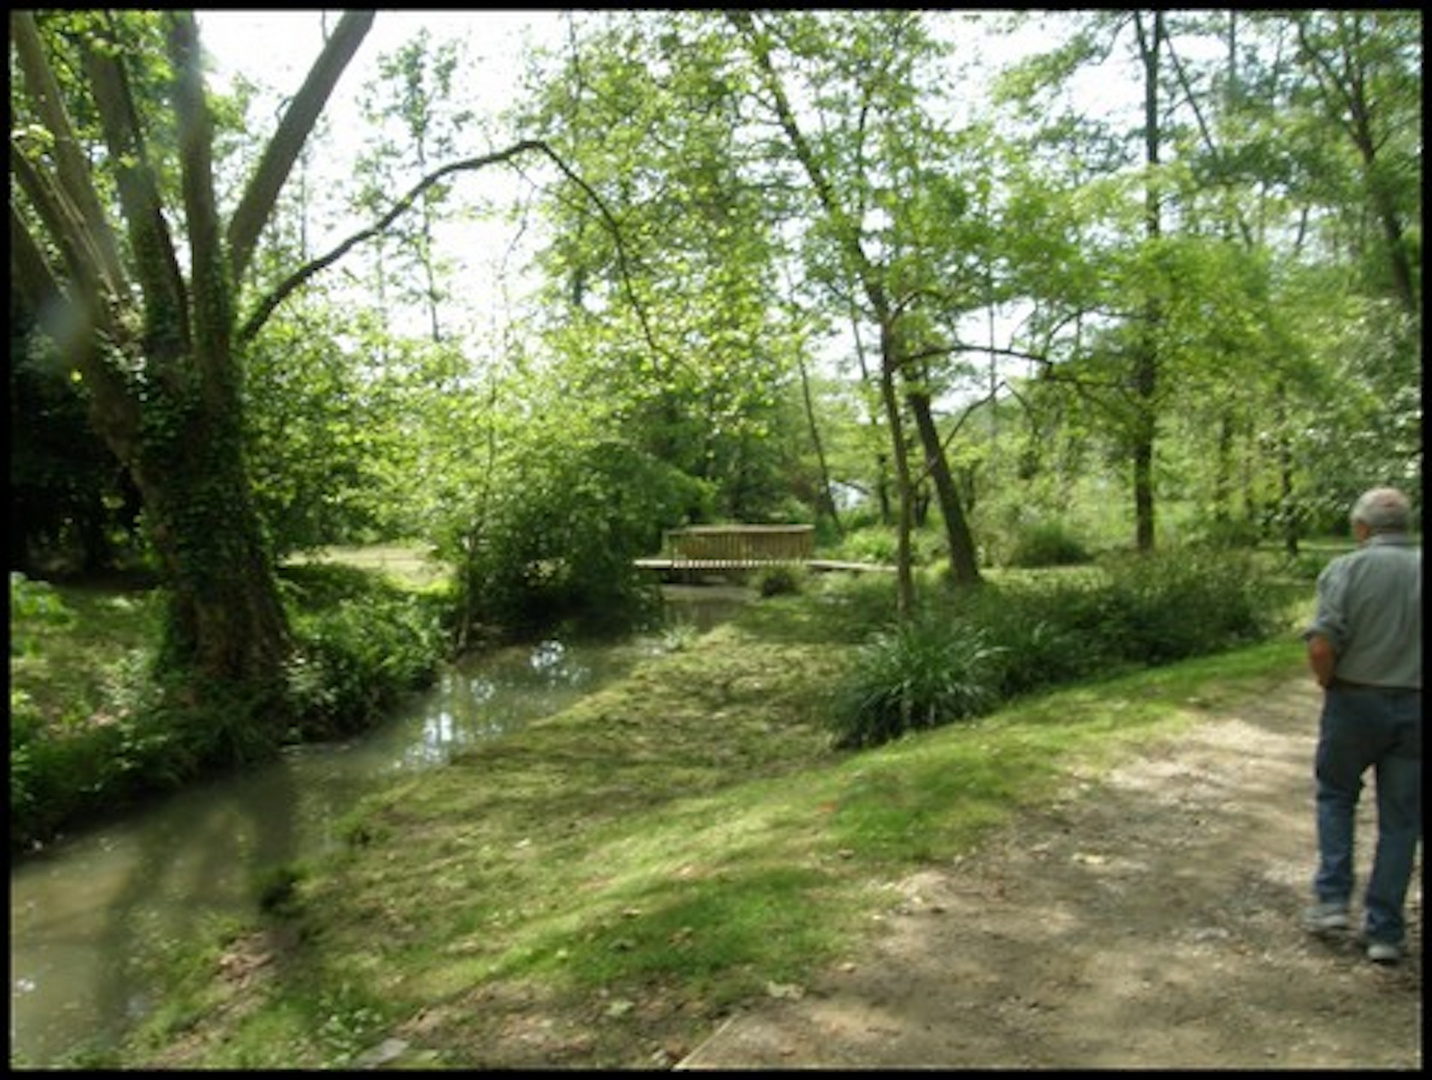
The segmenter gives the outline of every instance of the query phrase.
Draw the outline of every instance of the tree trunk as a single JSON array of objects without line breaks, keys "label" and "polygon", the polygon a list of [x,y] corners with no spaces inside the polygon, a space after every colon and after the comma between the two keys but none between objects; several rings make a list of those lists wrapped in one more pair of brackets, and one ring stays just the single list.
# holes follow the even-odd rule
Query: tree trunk
[{"label": "tree trunk", "polygon": [[1132,457],[1133,486],[1136,522],[1136,547],[1139,552],[1151,552],[1155,546],[1155,500],[1153,474],[1154,442],[1150,425],[1141,425],[1142,431],[1136,440]]},{"label": "tree trunk", "polygon": [[1290,558],[1297,558],[1299,551],[1299,535],[1297,505],[1293,479],[1294,465],[1286,411],[1286,388],[1281,380],[1275,388],[1278,474],[1279,478],[1278,522],[1282,535],[1285,551]]},{"label": "tree trunk", "polygon": [[827,513],[838,536],[843,536],[843,530],[833,492],[829,470],[817,420],[806,363],[803,358],[797,358],[801,382],[804,408],[813,446],[816,452],[820,477],[820,491],[816,511]]},{"label": "tree trunk", "polygon": [[927,468],[933,479],[944,519],[954,581],[960,585],[978,585],[982,581],[973,542],[957,489],[932,414],[928,394],[909,388],[906,395],[920,436]]},{"label": "tree trunk", "polygon": [[1233,420],[1228,412],[1224,411],[1220,416],[1218,422],[1218,435],[1213,495],[1214,508],[1213,512],[1215,521],[1221,524],[1231,521],[1232,516],[1230,509],[1231,502],[1234,430]]},{"label": "tree trunk", "polygon": [[[913,505],[910,471],[895,381],[894,365],[887,356],[882,356],[880,389],[893,449],[899,513],[897,536],[897,614],[900,622],[905,623],[913,616],[915,609],[915,594],[911,555],[911,533],[913,525]],[[884,331],[882,331],[882,352],[884,352]]]},{"label": "tree trunk", "polygon": [[[1155,492],[1153,470],[1157,429],[1158,353],[1158,329],[1163,318],[1157,298],[1148,300],[1145,320],[1134,360],[1133,384],[1136,413],[1132,454],[1133,487],[1136,523],[1136,547],[1141,552],[1151,552],[1155,545]],[[1160,160],[1161,134],[1158,103],[1158,81],[1161,46],[1165,36],[1163,12],[1155,10],[1151,34],[1146,34],[1142,15],[1136,12],[1134,18],[1144,70],[1145,86],[1144,118],[1146,163],[1150,171],[1145,190],[1146,216],[1145,227],[1148,240],[1155,243],[1161,235],[1160,194],[1156,173]]]},{"label": "tree trunk", "polygon": [[[168,56],[174,74],[172,106],[182,213],[164,200],[174,189],[151,150],[165,141],[145,132],[122,43],[105,40],[120,23],[96,23],[80,44],[83,89],[102,130],[117,203],[128,241],[124,266],[99,197],[98,170],[62,151],[58,168],[11,150],[12,177],[28,197],[48,243],[42,245],[11,203],[11,233],[16,284],[29,295],[88,393],[92,424],[132,477],[143,501],[144,524],[159,559],[170,602],[164,646],[168,671],[186,678],[190,703],[242,701],[255,719],[280,724],[288,718],[271,710],[281,699],[290,637],[258,514],[252,503],[243,446],[242,366],[233,341],[238,285],[280,189],[335,84],[372,23],[373,12],[347,12],[284,117],[246,192],[225,237],[214,199],[211,158],[213,135],[202,78],[202,58],[193,14],[180,11],[165,15]],[[57,147],[79,146],[34,15],[11,13],[12,42],[26,73],[26,91]],[[181,259],[171,232],[176,221],[190,248]]]},{"label": "tree trunk", "polygon": [[289,647],[289,631],[243,463],[237,410],[212,413],[202,404],[172,400],[160,406],[177,414],[173,428],[149,437],[130,469],[143,496],[148,534],[161,563],[169,598],[164,658],[171,666],[192,670],[203,684],[222,684],[257,699],[273,699],[282,686],[283,668]]}]

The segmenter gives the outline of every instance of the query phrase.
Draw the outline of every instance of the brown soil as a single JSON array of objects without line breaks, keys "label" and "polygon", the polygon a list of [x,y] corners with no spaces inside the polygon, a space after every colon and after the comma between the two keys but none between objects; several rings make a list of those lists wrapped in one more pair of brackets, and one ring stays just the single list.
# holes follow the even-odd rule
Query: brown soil
[{"label": "brown soil", "polygon": [[[878,942],[803,988],[774,988],[768,1002],[731,1018],[677,1068],[1421,1068],[1421,861],[1408,898],[1409,956],[1389,968],[1367,961],[1354,933],[1323,940],[1304,932],[1298,918],[1308,899],[1314,849],[1311,766],[1318,701],[1310,680],[1300,678],[1261,701],[1218,716],[1099,779],[1079,778],[1064,801],[1023,819],[968,858],[924,871],[896,885]],[[1370,787],[1359,820],[1359,862],[1364,881],[1376,825]]]}]

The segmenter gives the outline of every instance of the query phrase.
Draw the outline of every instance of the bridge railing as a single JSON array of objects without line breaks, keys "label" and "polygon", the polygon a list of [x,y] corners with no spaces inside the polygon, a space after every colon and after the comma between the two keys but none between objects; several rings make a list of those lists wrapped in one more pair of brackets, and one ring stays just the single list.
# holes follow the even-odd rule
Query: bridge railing
[{"label": "bridge railing", "polygon": [[896,566],[812,558],[814,550],[814,525],[703,525],[667,530],[664,535],[663,550],[660,556],[635,559],[637,568],[677,575],[683,581],[710,571],[729,577],[740,577],[744,571],[775,565],[799,565],[810,571],[895,572]]},{"label": "bridge railing", "polygon": [[810,559],[814,549],[814,527],[810,525],[703,525],[667,530],[664,536],[664,553],[676,567],[686,562],[709,565],[756,566],[772,563],[799,563]]}]

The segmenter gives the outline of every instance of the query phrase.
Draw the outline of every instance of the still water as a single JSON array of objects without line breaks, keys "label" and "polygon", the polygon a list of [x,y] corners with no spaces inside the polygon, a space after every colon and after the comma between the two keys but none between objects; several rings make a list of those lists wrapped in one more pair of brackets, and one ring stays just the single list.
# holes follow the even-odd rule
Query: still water
[{"label": "still water", "polygon": [[[554,640],[465,659],[446,670],[435,686],[404,705],[380,727],[348,742],[293,749],[273,764],[187,789],[131,815],[59,842],[11,867],[11,1063],[44,1067],[82,1048],[110,1045],[155,1005],[145,978],[146,965],[170,942],[184,941],[217,915],[252,911],[251,883],[262,868],[322,853],[336,843],[340,819],[366,794],[403,773],[441,765],[458,746],[515,730],[527,721],[556,712],[625,673],[642,658],[663,651],[667,635],[655,634],[612,644],[570,644]],[[669,590],[668,625],[704,630],[731,614],[747,594],[727,589]]]}]

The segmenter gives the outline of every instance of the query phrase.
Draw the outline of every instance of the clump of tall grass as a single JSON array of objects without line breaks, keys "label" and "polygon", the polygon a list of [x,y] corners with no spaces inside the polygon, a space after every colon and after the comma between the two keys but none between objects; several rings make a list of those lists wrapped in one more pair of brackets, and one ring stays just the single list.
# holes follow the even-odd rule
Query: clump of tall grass
[{"label": "clump of tall grass", "polygon": [[977,716],[1022,693],[1106,676],[1127,668],[1161,665],[1265,639],[1288,625],[1275,583],[1248,557],[1226,551],[1186,548],[1165,553],[1121,556],[1102,563],[1099,574],[1024,579],[1016,583],[989,584],[929,600],[921,612],[906,623],[881,627],[863,647],[859,662],[838,690],[830,724],[836,746],[851,748],[878,745],[909,732]]},{"label": "clump of tall grass", "polygon": [[755,577],[754,586],[761,597],[766,598],[777,596],[798,594],[804,591],[806,583],[806,572],[802,567],[794,565],[778,565],[762,568]]},{"label": "clump of tall grass", "polygon": [[1064,524],[1049,520],[1026,527],[1016,536],[1006,562],[1008,566],[1026,568],[1079,565],[1093,561],[1093,556],[1082,540]]},{"label": "clump of tall grass", "polygon": [[837,747],[859,748],[887,742],[911,731],[933,727],[983,712],[992,704],[998,682],[998,647],[989,645],[986,634],[976,626],[954,626],[926,613],[915,619],[881,631],[859,650],[854,668],[841,687],[831,716]]}]

